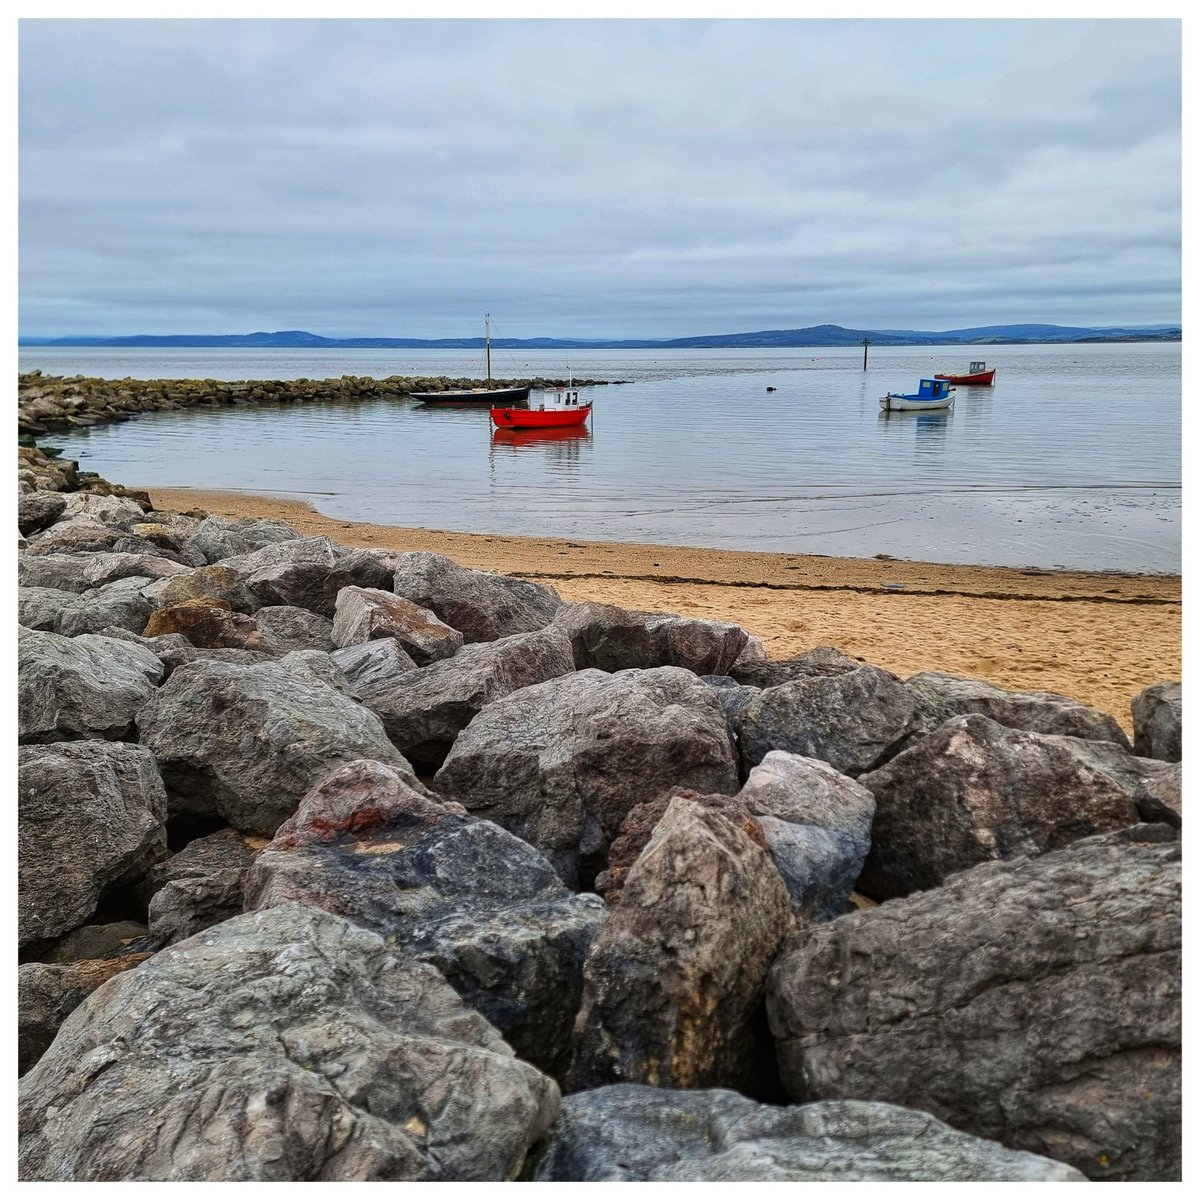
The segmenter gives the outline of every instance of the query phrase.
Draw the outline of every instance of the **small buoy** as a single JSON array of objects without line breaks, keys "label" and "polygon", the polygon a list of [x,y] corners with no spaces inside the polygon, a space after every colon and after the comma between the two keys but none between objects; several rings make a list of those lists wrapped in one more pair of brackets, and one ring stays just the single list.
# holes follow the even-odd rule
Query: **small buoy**
[{"label": "small buoy", "polygon": [[768,386],[766,390],[769,392],[774,392],[778,390],[776,386]]}]

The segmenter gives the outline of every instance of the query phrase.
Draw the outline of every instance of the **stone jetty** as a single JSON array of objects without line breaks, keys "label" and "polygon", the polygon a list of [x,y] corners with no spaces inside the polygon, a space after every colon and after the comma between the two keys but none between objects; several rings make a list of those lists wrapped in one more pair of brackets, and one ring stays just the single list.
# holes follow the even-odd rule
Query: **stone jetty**
[{"label": "stone jetty", "polygon": [[[77,376],[71,377],[44,376],[39,370],[18,375],[18,433],[30,436],[130,419],[140,413],[253,405],[292,405],[308,403],[355,403],[383,398],[403,399],[415,392],[436,392],[485,386],[484,380],[464,378],[391,376],[383,379],[344,375],[335,379],[231,381],[185,379],[117,380]],[[549,387],[567,383],[565,378],[533,377],[492,380],[494,387]],[[600,386],[612,381],[575,378],[575,386]]]},{"label": "stone jetty", "polygon": [[[926,674],[906,680],[826,646],[781,662],[736,624],[564,602],[553,589],[416,552],[351,549],[273,521],[154,510],[149,500],[27,447],[19,460],[19,1174],[37,1181],[543,1180],[548,1181],[1177,1180],[1181,1172],[1181,689],[1169,679],[1132,699],[1133,743],[1110,717],[1059,695],[1004,692],[981,681]],[[95,394],[83,382],[22,379],[22,421],[34,431],[165,407],[378,395],[386,381],[274,385],[124,383]]]}]

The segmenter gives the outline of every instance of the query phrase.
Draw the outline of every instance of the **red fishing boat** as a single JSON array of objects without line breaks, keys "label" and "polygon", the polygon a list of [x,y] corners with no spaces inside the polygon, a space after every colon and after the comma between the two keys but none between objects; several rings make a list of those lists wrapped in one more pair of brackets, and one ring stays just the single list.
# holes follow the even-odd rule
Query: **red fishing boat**
[{"label": "red fishing boat", "polygon": [[970,363],[968,371],[964,373],[943,373],[934,375],[936,379],[946,380],[953,384],[993,386],[996,368],[988,369],[984,361],[974,361]]},{"label": "red fishing boat", "polygon": [[541,401],[536,404],[531,402],[528,407],[493,407],[490,411],[492,422],[498,429],[544,429],[580,426],[586,423],[592,407],[590,403],[580,404],[578,391],[569,386],[552,392],[543,392]]}]

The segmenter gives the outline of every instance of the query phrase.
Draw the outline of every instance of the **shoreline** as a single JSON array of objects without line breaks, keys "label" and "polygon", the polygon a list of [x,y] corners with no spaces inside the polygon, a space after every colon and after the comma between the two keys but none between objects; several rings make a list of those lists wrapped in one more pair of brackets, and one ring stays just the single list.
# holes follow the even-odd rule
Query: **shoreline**
[{"label": "shoreline", "polygon": [[185,488],[148,488],[155,507],[182,511],[194,507],[227,517],[253,516],[285,521],[306,536],[325,536],[349,546],[435,551],[468,566],[548,582],[568,601],[588,600],[737,622],[764,640],[769,655],[780,658],[829,643],[904,677],[926,669],[984,678],[1005,688],[1059,692],[1109,712],[1130,730],[1129,700],[1149,684],[1181,678],[1181,576],[941,564],[891,559],[865,559],[442,531],[345,521],[323,515],[306,501],[238,492]]}]

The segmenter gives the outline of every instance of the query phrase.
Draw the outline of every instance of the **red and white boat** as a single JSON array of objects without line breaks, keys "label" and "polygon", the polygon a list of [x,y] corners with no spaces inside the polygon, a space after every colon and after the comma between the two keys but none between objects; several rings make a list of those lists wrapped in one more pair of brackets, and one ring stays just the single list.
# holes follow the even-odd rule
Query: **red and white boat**
[{"label": "red and white boat", "polygon": [[964,373],[943,373],[934,375],[936,379],[946,380],[954,384],[993,386],[996,368],[988,369],[984,361],[974,361],[970,363],[968,371]]},{"label": "red and white boat", "polygon": [[531,403],[526,407],[494,407],[490,409],[492,422],[499,429],[539,429],[562,428],[585,425],[591,410],[591,403],[580,404],[578,390],[569,386],[551,391],[544,391],[538,404]]}]

